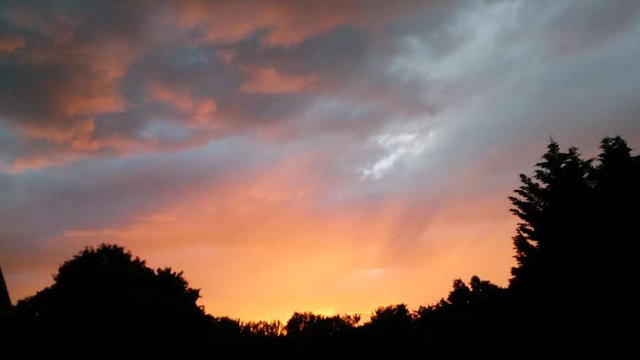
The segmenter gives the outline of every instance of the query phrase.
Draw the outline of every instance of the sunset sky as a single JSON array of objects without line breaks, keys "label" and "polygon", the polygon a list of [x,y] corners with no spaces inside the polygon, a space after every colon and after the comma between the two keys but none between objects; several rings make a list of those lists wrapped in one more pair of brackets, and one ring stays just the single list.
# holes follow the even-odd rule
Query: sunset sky
[{"label": "sunset sky", "polygon": [[499,1],[269,1],[100,1],[70,0],[66,1],[2,1],[0,8],[0,262],[13,302],[50,285],[59,265],[83,248],[105,242],[121,244],[151,265],[182,270],[191,287],[200,288],[206,312],[245,320],[288,319],[294,311],[368,314],[380,305],[407,303],[410,308],[433,303],[448,293],[454,278],[476,275],[500,285],[508,284],[516,219],[510,214],[508,197],[519,184],[518,173],[530,173],[552,136],[564,147],[576,144],[586,156],[593,156],[602,137],[620,134],[636,149],[640,148],[640,1]]}]

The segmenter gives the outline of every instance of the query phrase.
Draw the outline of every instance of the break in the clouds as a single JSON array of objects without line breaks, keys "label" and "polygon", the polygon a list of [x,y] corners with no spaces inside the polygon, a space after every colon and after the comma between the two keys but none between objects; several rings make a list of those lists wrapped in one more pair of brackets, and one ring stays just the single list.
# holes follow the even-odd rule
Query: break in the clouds
[{"label": "break in the clouds", "polygon": [[477,274],[504,285],[510,268],[513,225],[506,198],[517,184],[517,174],[531,168],[551,135],[563,145],[576,144],[590,156],[602,136],[621,134],[635,147],[640,146],[640,45],[640,3],[636,1],[188,1],[4,1],[0,9],[0,258],[13,298],[21,298],[48,284],[57,264],[83,246],[118,241],[156,265],[170,265],[183,270],[194,286],[202,288],[207,311],[246,318],[285,318],[294,310],[369,312],[374,306],[392,302],[429,303],[444,295],[452,279]]}]

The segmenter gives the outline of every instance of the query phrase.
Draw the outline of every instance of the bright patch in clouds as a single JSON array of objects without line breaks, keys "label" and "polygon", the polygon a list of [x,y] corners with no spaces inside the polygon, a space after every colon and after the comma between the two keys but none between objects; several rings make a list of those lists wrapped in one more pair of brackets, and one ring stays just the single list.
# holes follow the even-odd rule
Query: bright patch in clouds
[{"label": "bright patch in clouds", "polygon": [[433,140],[434,132],[430,130],[422,132],[388,133],[372,137],[372,141],[384,150],[384,155],[372,165],[361,170],[362,178],[368,178],[379,179],[386,173],[390,171],[400,161],[408,162],[424,153],[424,152]]}]

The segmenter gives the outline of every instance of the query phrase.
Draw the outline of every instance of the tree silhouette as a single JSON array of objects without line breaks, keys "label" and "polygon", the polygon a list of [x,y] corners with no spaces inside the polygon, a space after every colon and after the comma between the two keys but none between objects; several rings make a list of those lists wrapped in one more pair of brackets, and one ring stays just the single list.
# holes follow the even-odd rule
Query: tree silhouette
[{"label": "tree silhouette", "polygon": [[[513,268],[511,285],[516,291],[525,287],[528,293],[544,291],[541,286],[554,291],[562,291],[569,285],[566,280],[571,278],[573,283],[584,286],[581,279],[607,273],[610,281],[615,274],[608,272],[613,268],[619,268],[620,264],[628,265],[629,261],[620,261],[626,252],[620,251],[634,234],[634,222],[638,220],[640,196],[640,157],[631,155],[631,150],[621,137],[603,138],[601,145],[601,152],[596,160],[582,160],[576,148],[570,148],[568,152],[561,152],[557,143],[551,142],[542,162],[538,163],[533,177],[520,175],[523,184],[514,192],[518,195],[510,198],[514,206],[512,212],[521,219],[514,242],[518,266]],[[622,271],[616,271],[619,277]],[[601,264],[594,264],[596,260]]]},{"label": "tree silhouette", "polygon": [[[640,201],[640,162],[621,137],[603,138],[598,159],[583,160],[574,147],[565,152],[560,151],[558,144],[552,141],[532,177],[521,175],[522,185],[515,191],[517,196],[509,197],[514,206],[513,213],[521,219],[514,238],[517,266],[513,268],[510,288],[516,302],[516,315],[529,337],[534,337],[543,343],[557,343],[569,333],[581,342],[600,343],[609,336],[603,329],[612,328],[611,315],[621,308],[619,300],[612,301],[613,295],[631,281],[634,272],[632,255],[633,240],[637,238],[638,205]],[[627,310],[631,306],[621,306]]]},{"label": "tree silhouette", "polygon": [[402,358],[412,356],[413,352],[412,344],[413,342],[413,318],[411,313],[405,304],[398,304],[389,306],[379,307],[372,315],[369,323],[365,324],[365,330],[368,336],[369,345],[374,354],[390,358],[397,357]]},{"label": "tree silhouette", "polygon": [[537,164],[534,177],[520,175],[523,185],[515,191],[518,196],[510,198],[514,206],[512,212],[522,220],[517,229],[517,234],[514,241],[518,266],[512,269],[512,285],[515,289],[526,288],[529,293],[539,293],[543,287],[556,292],[567,285],[565,280],[573,278],[580,271],[579,263],[585,259],[582,250],[590,246],[584,243],[590,239],[583,223],[591,218],[593,206],[589,176],[592,169],[590,160],[582,160],[576,148],[570,148],[568,152],[561,152],[558,144],[552,141],[543,157],[543,161]]},{"label": "tree silhouette", "polygon": [[[468,285],[461,279],[454,280],[452,289],[447,297],[434,305],[420,307],[414,314],[414,319],[417,353],[422,354],[427,352],[441,356],[450,356],[451,349],[456,349],[457,356],[478,354],[478,350],[483,348],[499,339],[508,344],[509,334],[511,327],[510,317],[511,313],[506,290],[485,280],[481,280],[478,276],[473,276]],[[491,354],[498,355],[498,351],[494,349]],[[466,344],[462,348],[458,344]]]},{"label": "tree silhouette", "polygon": [[628,295],[629,284],[637,282],[637,242],[639,238],[637,225],[640,221],[640,156],[633,156],[627,144],[620,136],[603,139],[600,147],[601,151],[597,159],[597,164],[592,173],[597,211],[592,227],[593,237],[598,239],[598,245],[594,250],[594,263],[588,273],[591,289],[590,296],[593,306],[607,310],[593,313],[591,321],[598,324],[604,331],[597,332],[594,341],[602,342],[604,337],[615,349],[633,343],[635,339],[626,329],[629,325],[629,318],[636,315],[636,305],[634,297]]},{"label": "tree silhouette", "polygon": [[598,157],[598,163],[592,174],[596,197],[598,212],[595,224],[597,232],[595,235],[606,245],[599,248],[599,258],[603,263],[595,277],[602,283],[609,284],[614,288],[619,288],[635,279],[631,276],[634,272],[635,250],[634,244],[638,237],[636,225],[640,219],[640,156],[631,156],[631,150],[623,139],[618,137],[604,139],[601,144],[601,152]]},{"label": "tree silhouette", "polygon": [[181,273],[172,272],[170,268],[154,270],[147,267],[144,261],[133,257],[122,248],[114,245],[102,245],[96,249],[88,248],[60,267],[54,284],[17,304],[17,315],[22,320],[25,344],[23,350],[33,357],[60,355],[66,358],[77,357],[122,356],[124,351],[145,356],[189,353],[195,351],[203,336],[202,329],[207,320],[202,309],[195,303],[199,297],[199,291],[188,287]]},{"label": "tree silhouette", "polygon": [[352,335],[356,326],[360,320],[360,315],[341,315],[327,316],[319,315],[307,312],[301,313],[295,312],[284,327],[287,335],[288,355],[293,358],[314,358],[343,357],[350,353],[353,349],[351,346],[353,341]]}]

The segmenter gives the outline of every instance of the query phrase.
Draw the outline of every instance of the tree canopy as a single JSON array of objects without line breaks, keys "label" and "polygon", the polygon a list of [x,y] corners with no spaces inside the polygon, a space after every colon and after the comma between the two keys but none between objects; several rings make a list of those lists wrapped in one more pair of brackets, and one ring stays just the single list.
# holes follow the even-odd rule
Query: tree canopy
[{"label": "tree canopy", "polygon": [[53,349],[63,346],[65,354],[71,355],[99,349],[104,355],[115,349],[113,344],[121,344],[120,350],[125,349],[142,354],[166,354],[192,348],[202,335],[198,333],[207,317],[196,302],[199,297],[199,291],[189,287],[181,272],[173,272],[170,268],[154,270],[146,266],[145,262],[116,245],[102,245],[97,248],[88,248],[60,266],[53,285],[18,303],[15,311],[21,322],[25,348],[37,344],[34,350],[47,354]]}]

